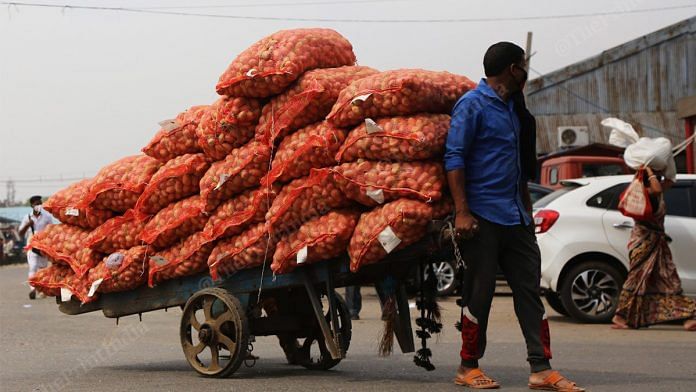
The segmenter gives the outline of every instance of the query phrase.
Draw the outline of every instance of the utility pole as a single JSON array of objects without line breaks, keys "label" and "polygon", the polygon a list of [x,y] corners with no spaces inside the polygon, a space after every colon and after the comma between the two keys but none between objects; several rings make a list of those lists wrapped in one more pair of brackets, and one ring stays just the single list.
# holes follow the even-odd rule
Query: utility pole
[{"label": "utility pole", "polygon": [[7,181],[6,186],[6,198],[5,202],[6,206],[10,206],[14,205],[16,192],[15,194],[15,188],[14,181],[10,179],[10,180]]},{"label": "utility pole", "polygon": [[526,61],[526,71],[529,72],[530,64],[532,53],[532,38],[533,34],[530,30],[527,34],[526,45],[525,49]]}]

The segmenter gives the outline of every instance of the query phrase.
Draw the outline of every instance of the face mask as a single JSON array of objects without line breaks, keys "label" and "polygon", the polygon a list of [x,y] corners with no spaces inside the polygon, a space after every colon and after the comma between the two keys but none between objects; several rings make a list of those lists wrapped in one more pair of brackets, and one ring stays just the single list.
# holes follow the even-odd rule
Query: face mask
[{"label": "face mask", "polygon": [[523,73],[524,76],[520,79],[522,80],[518,79],[513,73],[513,76],[518,85],[521,91],[523,89],[528,79],[528,72],[522,67],[516,66],[516,68],[520,69]]},{"label": "face mask", "polygon": [[32,207],[35,214],[40,214],[42,210],[42,205],[40,204]]}]

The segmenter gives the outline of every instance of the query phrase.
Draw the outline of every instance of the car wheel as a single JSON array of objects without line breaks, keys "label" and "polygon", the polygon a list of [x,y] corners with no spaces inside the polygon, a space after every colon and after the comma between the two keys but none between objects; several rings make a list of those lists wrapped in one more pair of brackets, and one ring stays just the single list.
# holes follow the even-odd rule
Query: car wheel
[{"label": "car wheel", "polygon": [[563,304],[558,293],[550,291],[547,291],[545,295],[547,302],[553,310],[560,314],[564,316],[568,316],[568,313]]},{"label": "car wheel", "polygon": [[[458,283],[456,277],[456,264],[450,261],[432,262],[435,272],[435,276],[437,280],[437,294],[440,296],[446,296],[454,294],[458,287]],[[430,265],[425,268],[424,274],[426,279],[430,274]]]},{"label": "car wheel", "polygon": [[573,319],[586,323],[607,323],[611,321],[616,309],[620,292],[623,284],[624,278],[621,272],[613,266],[605,262],[597,261],[587,261],[572,267],[563,280],[560,292],[560,298],[564,308]]}]

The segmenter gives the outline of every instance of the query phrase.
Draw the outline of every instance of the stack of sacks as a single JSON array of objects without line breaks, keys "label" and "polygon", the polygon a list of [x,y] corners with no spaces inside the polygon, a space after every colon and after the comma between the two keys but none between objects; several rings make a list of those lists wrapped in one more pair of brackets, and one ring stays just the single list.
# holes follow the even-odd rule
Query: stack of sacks
[{"label": "stack of sacks", "polygon": [[[45,208],[63,223],[50,225],[31,239],[28,248],[39,251],[52,262],[52,267],[43,270],[29,282],[47,295],[61,295],[62,300],[68,300],[73,296],[83,303],[90,302],[97,298],[96,286],[92,291],[91,271],[101,266],[103,260],[115,252],[125,252],[141,243],[138,236],[145,224],[133,209],[154,175],[163,164],[157,160],[145,154],[123,158],[102,168],[94,178],[77,182],[56,193],[46,201]],[[142,279],[128,285],[132,289],[143,283]]]},{"label": "stack of sacks", "polygon": [[[275,250],[276,244],[287,242],[289,237],[311,221],[336,209],[349,206],[353,203],[340,193],[327,169],[312,173],[312,169],[327,168],[336,164],[334,156],[345,137],[345,132],[323,121],[335,103],[341,90],[350,83],[378,72],[367,67],[356,66],[351,44],[336,31],[325,29],[298,29],[278,32],[257,42],[237,57],[221,77],[217,87],[219,93],[237,97],[256,98],[270,98],[262,110],[255,132],[255,142],[251,142],[258,167],[243,177],[228,169],[222,172],[211,168],[200,188],[208,211],[217,206],[205,230],[210,238],[218,241],[208,260],[211,275],[216,279],[242,269],[257,267],[272,258],[290,259],[289,248],[283,250],[282,255]],[[345,249],[356,219],[331,219],[328,224],[340,223],[343,236],[322,236],[325,249]],[[237,183],[247,179],[255,182],[253,187],[246,184],[226,186],[232,180],[221,175],[235,176]],[[309,257],[308,261],[330,258],[332,254],[320,252],[317,256]],[[259,172],[263,172],[263,178],[255,176]]]},{"label": "stack of sacks", "polygon": [[421,238],[428,220],[451,212],[451,201],[443,196],[445,181],[441,162],[451,109],[457,98],[475,85],[467,78],[443,72],[416,70],[380,71],[357,65],[350,42],[331,29],[298,29],[281,31],[261,39],[237,56],[217,82],[216,90],[222,97],[209,105],[192,106],[171,120],[160,122],[161,128],[142,151],[146,154],[126,157],[103,168],[93,179],[76,183],[47,200],[46,208],[63,222],[34,237],[31,246],[42,251],[56,263],[32,280],[39,289],[54,296],[68,290],[83,302],[93,301],[99,293],[131,290],[147,282],[151,285],[209,270],[215,279],[269,262],[274,273],[286,273],[301,265],[337,257],[348,249],[353,271]]},{"label": "stack of sacks", "polygon": [[99,259],[100,254],[85,246],[85,241],[91,232],[76,226],[65,224],[53,224],[47,226],[44,230],[32,236],[28,249],[39,251],[54,264],[62,264],[71,268],[77,277],[81,277],[87,273],[89,269],[93,267]]},{"label": "stack of sacks", "polygon": [[337,127],[352,127],[334,159],[340,164],[332,169],[336,185],[349,198],[367,207],[377,207],[371,211],[362,214],[350,241],[349,252],[352,270],[356,271],[363,265],[374,263],[393,251],[418,241],[425,233],[427,221],[448,214],[451,209],[451,199],[442,196],[446,188],[445,174],[441,163],[450,119],[448,114],[459,97],[476,85],[465,77],[443,72],[404,69],[379,73],[353,82],[341,92],[337,102],[326,118],[327,122]]}]

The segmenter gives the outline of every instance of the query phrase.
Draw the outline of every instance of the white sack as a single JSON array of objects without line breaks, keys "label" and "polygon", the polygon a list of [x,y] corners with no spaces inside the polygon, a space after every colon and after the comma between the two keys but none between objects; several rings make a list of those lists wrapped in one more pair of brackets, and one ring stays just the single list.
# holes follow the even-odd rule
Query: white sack
[{"label": "white sack", "polygon": [[601,121],[601,125],[612,129],[611,130],[609,140],[609,144],[624,148],[639,141],[639,136],[630,124],[616,118],[607,118]]},{"label": "white sack", "polygon": [[653,169],[659,171],[663,171],[666,178],[672,180],[676,180],[676,167],[672,153],[672,143],[667,139],[662,137],[658,138],[649,138],[645,137],[626,147],[624,154],[624,159],[627,165],[635,170],[647,165]]}]

